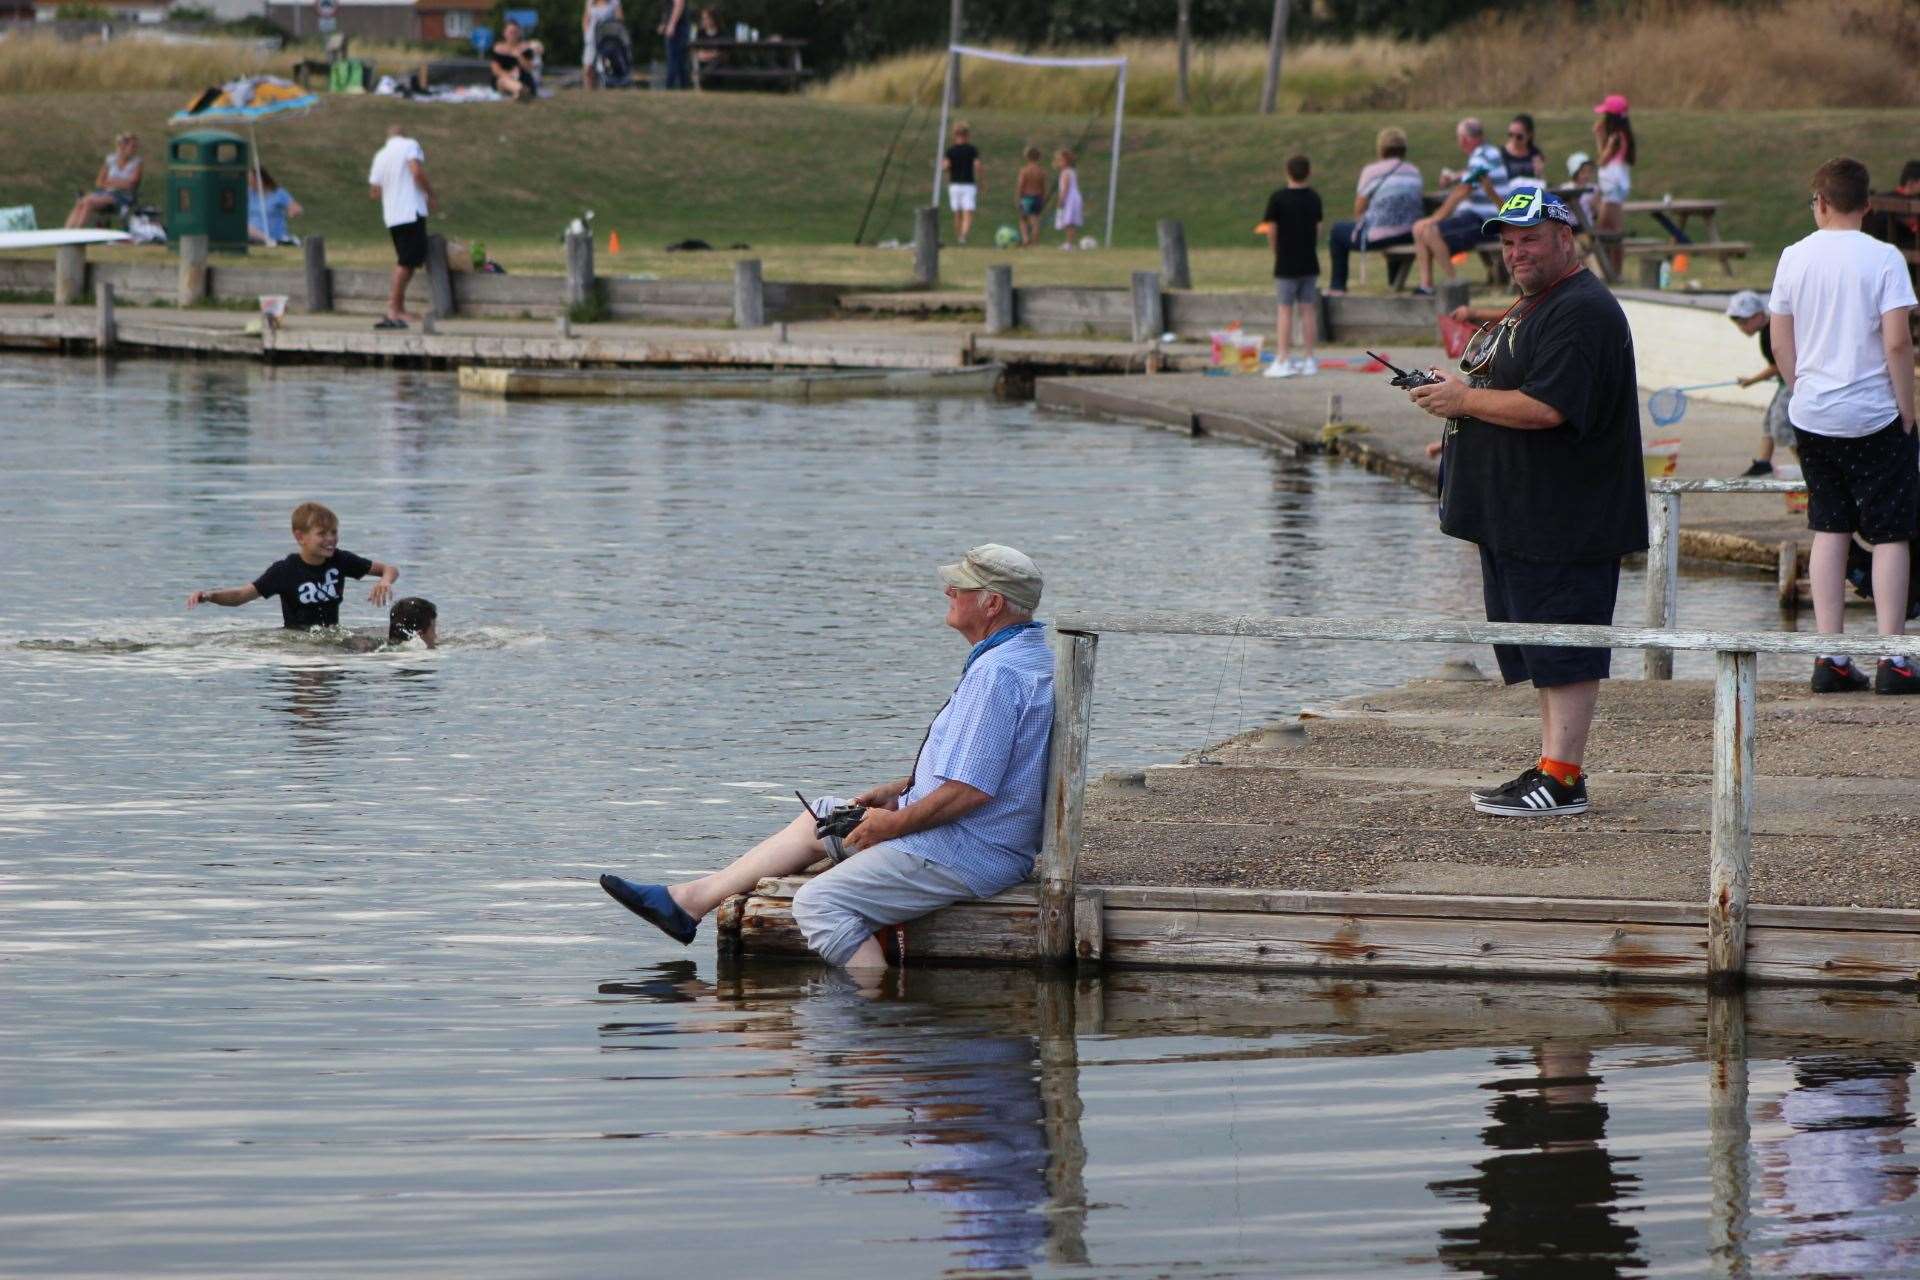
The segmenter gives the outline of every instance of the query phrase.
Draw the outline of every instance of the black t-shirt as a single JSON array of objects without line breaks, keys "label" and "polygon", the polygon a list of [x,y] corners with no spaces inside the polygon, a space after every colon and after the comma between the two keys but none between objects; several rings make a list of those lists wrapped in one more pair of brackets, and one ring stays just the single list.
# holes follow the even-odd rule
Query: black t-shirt
[{"label": "black t-shirt", "polygon": [[[1767,365],[1774,365],[1775,361],[1770,338],[1770,324],[1761,326],[1758,332],[1758,342],[1763,359]],[[1782,376],[1776,373],[1776,379]]]},{"label": "black t-shirt", "polygon": [[1512,313],[1520,319],[1503,334],[1490,367],[1469,379],[1473,386],[1522,392],[1560,412],[1565,421],[1544,431],[1511,429],[1468,418],[1451,421],[1446,432],[1441,517],[1442,531],[1502,555],[1554,562],[1607,561],[1648,547],[1644,478],[1635,363],[1628,323],[1617,301],[1597,277],[1583,269],[1534,303],[1523,301]]},{"label": "black t-shirt", "polygon": [[1323,217],[1322,201],[1313,189],[1288,187],[1274,191],[1268,201],[1263,219],[1276,229],[1274,277],[1292,278],[1318,276],[1319,272],[1316,250],[1318,225]]},{"label": "black t-shirt", "polygon": [[979,154],[978,149],[968,142],[949,147],[944,154],[950,165],[949,181],[955,184],[970,185],[976,182],[975,167]]},{"label": "black t-shirt", "polygon": [[303,630],[318,626],[337,626],[345,578],[364,578],[372,569],[371,561],[348,551],[336,549],[332,556],[320,565],[309,565],[296,553],[274,563],[252,584],[262,597],[280,596],[284,627]]}]

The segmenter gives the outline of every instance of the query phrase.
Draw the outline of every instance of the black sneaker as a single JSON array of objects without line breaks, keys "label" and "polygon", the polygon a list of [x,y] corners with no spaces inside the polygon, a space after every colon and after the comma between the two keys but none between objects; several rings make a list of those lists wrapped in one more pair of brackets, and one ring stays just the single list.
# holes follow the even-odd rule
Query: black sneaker
[{"label": "black sneaker", "polygon": [[1770,462],[1756,459],[1750,465],[1738,478],[1755,478],[1769,476],[1774,473],[1774,467]]},{"label": "black sneaker", "polygon": [[1535,767],[1490,795],[1475,794],[1473,803],[1476,811],[1494,816],[1527,817],[1569,816],[1587,812],[1589,804],[1584,775],[1569,786]]},{"label": "black sneaker", "polygon": [[1525,788],[1540,772],[1537,767],[1530,767],[1513,779],[1494,786],[1475,788],[1471,789],[1470,795],[1473,800],[1478,801],[1496,797]]},{"label": "black sneaker", "polygon": [[1873,683],[1874,690],[1877,694],[1892,695],[1920,694],[1920,673],[1910,663],[1905,666],[1896,665],[1891,659],[1881,659],[1878,664]]},{"label": "black sneaker", "polygon": [[1811,690],[1817,694],[1865,691],[1873,682],[1850,661],[1842,665],[1835,665],[1827,657],[1818,657],[1811,681]]}]

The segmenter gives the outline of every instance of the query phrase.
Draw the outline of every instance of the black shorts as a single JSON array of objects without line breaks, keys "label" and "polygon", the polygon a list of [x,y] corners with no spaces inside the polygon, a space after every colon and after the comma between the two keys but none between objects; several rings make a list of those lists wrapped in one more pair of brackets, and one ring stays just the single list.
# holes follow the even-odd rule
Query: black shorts
[{"label": "black shorts", "polygon": [[1808,528],[1816,532],[1857,533],[1867,542],[1876,544],[1912,540],[1920,523],[1920,462],[1915,434],[1904,431],[1899,418],[1870,436],[1850,438],[1830,437],[1795,428],[1798,455],[1808,490]]},{"label": "black shorts", "polygon": [[[1619,561],[1577,562],[1545,562],[1500,555],[1480,547],[1486,615],[1489,622],[1608,625],[1612,623],[1619,580]],[[1502,644],[1493,646],[1502,677],[1508,685],[1529,680],[1539,689],[1608,678],[1611,649]]]},{"label": "black shorts", "polygon": [[409,223],[388,227],[396,252],[397,263],[401,268],[418,269],[426,264],[428,240],[425,217]]}]

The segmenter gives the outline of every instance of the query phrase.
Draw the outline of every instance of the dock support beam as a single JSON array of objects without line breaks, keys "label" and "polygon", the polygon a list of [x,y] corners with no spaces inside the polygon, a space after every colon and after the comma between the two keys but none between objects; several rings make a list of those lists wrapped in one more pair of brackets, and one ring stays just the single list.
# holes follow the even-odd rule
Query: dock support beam
[{"label": "dock support beam", "polygon": [[915,214],[913,250],[913,282],[916,288],[937,289],[939,277],[939,211],[937,207],[929,206],[916,209]]},{"label": "dock support beam", "polygon": [[55,253],[54,303],[58,306],[77,305],[82,298],[86,273],[85,247],[80,245],[57,246]]},{"label": "dock support beam", "polygon": [[1708,1016],[1710,1217],[1709,1222],[1709,1267],[1714,1276],[1747,1277],[1753,1273],[1748,1255],[1751,1137],[1746,1006],[1745,993],[1732,992],[1709,996]]},{"label": "dock support beam", "polygon": [[1754,720],[1756,653],[1749,651],[1721,651],[1716,654],[1715,715],[1708,920],[1708,977],[1710,986],[1719,990],[1738,988],[1744,981],[1748,895],[1753,813],[1755,729]]},{"label": "dock support beam", "polygon": [[593,243],[590,232],[569,232],[566,237],[566,281],[565,304],[569,311],[587,304],[593,293],[594,281]]},{"label": "dock support beam", "polygon": [[1051,738],[1045,821],[1039,866],[1040,892],[1038,959],[1042,965],[1068,965],[1074,960],[1074,923],[1078,854],[1080,848],[1098,635],[1063,631],[1058,634],[1054,689],[1054,724]]},{"label": "dock support beam", "polygon": [[1015,327],[1016,319],[1012,269],[1011,265],[993,265],[986,269],[984,297],[985,322],[984,331],[988,334],[1001,334]]},{"label": "dock support beam", "polygon": [[432,311],[436,318],[445,319],[454,315],[456,307],[450,272],[446,239],[442,234],[429,234],[427,246],[427,271]]},{"label": "dock support beam", "polygon": [[117,343],[117,328],[114,311],[114,291],[110,281],[101,280],[96,282],[96,325],[95,340],[96,350],[102,354],[110,353]]},{"label": "dock support beam", "polygon": [[1176,219],[1160,219],[1157,225],[1162,278],[1166,289],[1188,290],[1192,288],[1189,258],[1183,223]]},{"label": "dock support beam", "polygon": [[333,311],[332,282],[326,259],[325,237],[318,235],[309,235],[302,241],[305,288],[305,310],[311,314]]},{"label": "dock support beam", "polygon": [[1165,329],[1160,277],[1157,272],[1137,271],[1132,273],[1131,283],[1132,339],[1135,343],[1156,340]]},{"label": "dock support beam", "polygon": [[[1677,612],[1678,533],[1680,496],[1672,493],[1653,493],[1648,496],[1650,543],[1646,558],[1645,581],[1645,625],[1654,629],[1669,630],[1673,628]],[[1673,655],[1669,649],[1649,648],[1644,651],[1644,678],[1650,680],[1668,680],[1672,679]]]},{"label": "dock support beam", "polygon": [[735,262],[733,276],[733,324],[740,329],[758,329],[766,324],[764,288],[761,260],[743,259]]},{"label": "dock support beam", "polygon": [[205,235],[187,235],[181,237],[179,243],[179,269],[176,304],[182,308],[191,307],[205,300],[208,293],[208,266],[209,238]]}]

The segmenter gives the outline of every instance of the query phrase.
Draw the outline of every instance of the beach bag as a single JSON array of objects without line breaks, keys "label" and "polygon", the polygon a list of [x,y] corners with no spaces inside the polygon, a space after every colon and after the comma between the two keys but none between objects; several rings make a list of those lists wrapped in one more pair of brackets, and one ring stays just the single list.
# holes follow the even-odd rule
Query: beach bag
[{"label": "beach bag", "polygon": [[1450,359],[1460,359],[1478,327],[1469,321],[1456,320],[1450,314],[1442,313],[1436,318],[1440,342]]},{"label": "beach bag", "polygon": [[0,208],[0,232],[34,231],[38,229],[34,207],[30,205],[23,205],[4,208]]},{"label": "beach bag", "polygon": [[368,63],[359,59],[342,59],[331,64],[329,75],[329,91],[339,93],[363,93],[367,91]]}]

